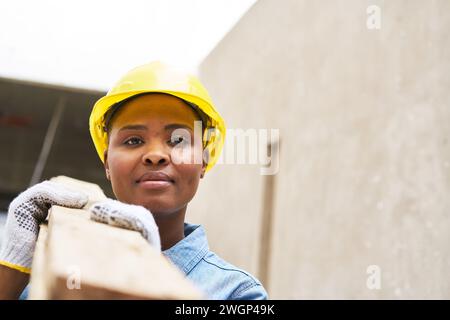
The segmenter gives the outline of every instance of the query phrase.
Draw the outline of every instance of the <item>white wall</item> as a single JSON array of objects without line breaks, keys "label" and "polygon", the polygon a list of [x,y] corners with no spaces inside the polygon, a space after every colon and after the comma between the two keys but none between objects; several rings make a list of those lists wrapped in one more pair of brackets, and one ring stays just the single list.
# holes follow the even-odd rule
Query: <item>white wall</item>
[{"label": "white wall", "polygon": [[[279,128],[281,133],[281,163],[276,182],[270,279],[265,283],[272,298],[450,298],[450,218],[450,89],[450,2],[446,0],[423,1],[419,0],[366,1],[260,0],[204,61],[199,72],[230,128]],[[264,181],[255,168],[243,166],[219,166],[203,181],[198,198],[192,207],[193,217],[207,225],[212,247],[229,260],[258,274],[258,258]],[[369,30],[366,26],[368,5],[378,5],[381,10],[381,30]],[[381,286],[377,291],[367,288],[367,269],[371,264],[380,267]]]}]

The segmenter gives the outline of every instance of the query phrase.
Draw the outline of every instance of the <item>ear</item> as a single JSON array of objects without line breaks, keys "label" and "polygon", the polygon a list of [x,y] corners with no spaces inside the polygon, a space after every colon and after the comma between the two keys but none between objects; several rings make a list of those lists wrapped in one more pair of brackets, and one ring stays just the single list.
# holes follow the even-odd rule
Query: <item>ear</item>
[{"label": "ear", "polygon": [[202,179],[204,177],[206,170],[207,165],[209,161],[209,153],[205,150],[207,149],[203,149],[203,159],[201,173],[200,178]]},{"label": "ear", "polygon": [[204,161],[202,167],[200,177],[202,180],[205,174],[206,168],[206,164]]},{"label": "ear", "polygon": [[108,161],[107,156],[107,150],[108,152],[107,148],[104,152],[104,165],[106,176],[107,179],[110,180],[109,165],[107,159]]}]

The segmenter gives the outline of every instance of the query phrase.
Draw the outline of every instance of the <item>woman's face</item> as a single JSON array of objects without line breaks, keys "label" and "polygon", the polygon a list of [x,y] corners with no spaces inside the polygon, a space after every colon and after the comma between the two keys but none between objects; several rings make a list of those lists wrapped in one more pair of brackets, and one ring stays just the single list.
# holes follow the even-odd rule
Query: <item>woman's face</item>
[{"label": "woman's face", "polygon": [[180,99],[166,94],[150,94],[134,98],[118,110],[112,121],[109,137],[108,148],[105,152],[105,166],[107,177],[111,182],[113,191],[119,201],[143,206],[150,210],[156,217],[178,212],[185,207],[194,196],[198,187],[199,179],[203,177],[206,167],[204,161],[194,161],[194,151],[202,153],[201,139],[194,139],[194,121],[199,121],[199,117],[193,109]]}]

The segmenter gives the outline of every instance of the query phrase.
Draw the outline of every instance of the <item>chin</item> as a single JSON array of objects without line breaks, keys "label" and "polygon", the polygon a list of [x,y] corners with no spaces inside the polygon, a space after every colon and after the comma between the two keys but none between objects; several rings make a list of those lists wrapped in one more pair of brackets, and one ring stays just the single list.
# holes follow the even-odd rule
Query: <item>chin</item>
[{"label": "chin", "polygon": [[149,201],[150,200],[138,202],[140,203],[139,204],[143,206],[147,209],[156,217],[160,217],[165,216],[177,211],[175,207],[172,205],[160,199],[157,200]]}]

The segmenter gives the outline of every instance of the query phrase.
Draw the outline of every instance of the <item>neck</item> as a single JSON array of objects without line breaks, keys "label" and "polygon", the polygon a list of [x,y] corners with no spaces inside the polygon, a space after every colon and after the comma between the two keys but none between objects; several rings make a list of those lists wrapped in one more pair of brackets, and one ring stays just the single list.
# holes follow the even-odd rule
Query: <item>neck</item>
[{"label": "neck", "polygon": [[161,240],[161,248],[163,251],[169,249],[184,238],[184,222],[186,210],[188,208],[184,207],[178,211],[170,214],[154,214],[155,221],[158,226]]}]

